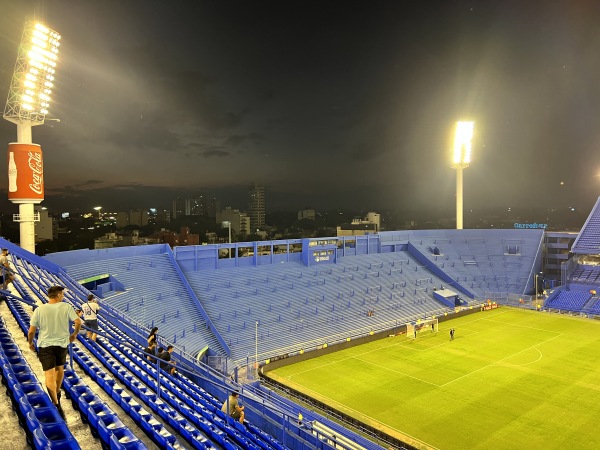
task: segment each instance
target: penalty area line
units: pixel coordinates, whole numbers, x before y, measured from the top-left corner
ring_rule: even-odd
[[[529,350],[535,348],[539,351],[537,348],[537,346],[541,345],[557,338],[563,334],[559,334],[541,342],[535,344],[531,346],[519,351],[498,360],[486,365],[479,368],[454,379],[443,384],[439,387],[444,387],[457,381],[480,371],[498,364],[505,360],[524,352]]]

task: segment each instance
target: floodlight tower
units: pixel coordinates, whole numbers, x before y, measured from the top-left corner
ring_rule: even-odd
[[[474,122],[460,121],[456,123],[454,145],[454,150],[452,166],[457,169],[456,196],[456,229],[463,229],[463,169],[469,166],[471,158],[471,143],[473,132]]]
[[[60,37],[58,33],[37,22],[26,22],[19,49],[3,117],[17,125],[17,143],[9,143],[8,152],[8,174],[9,182],[8,197],[11,202],[19,205],[19,214],[14,215],[14,220],[20,223],[20,246],[35,254],[35,222],[39,220],[39,214],[34,212],[34,204],[39,204],[44,198],[43,165],[41,146],[32,143],[32,127],[43,124],[49,108],[52,91]]]

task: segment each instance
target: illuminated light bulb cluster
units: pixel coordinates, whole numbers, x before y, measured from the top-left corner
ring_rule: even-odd
[[[453,164],[457,166],[468,166],[471,160],[471,142],[473,134],[474,122],[459,121],[456,125],[454,148]]]
[[[21,96],[21,108],[32,113],[44,115],[48,114],[53,85],[55,69],[60,41],[60,35],[37,22],[33,27],[30,35],[23,42],[27,47],[27,66],[26,73],[23,80],[23,90]]]

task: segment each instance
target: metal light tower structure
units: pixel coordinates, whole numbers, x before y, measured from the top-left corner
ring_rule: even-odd
[[[471,159],[471,143],[473,132],[474,122],[462,121],[458,121],[456,125],[454,144],[454,151],[452,165],[457,170],[456,189],[456,229],[463,229],[463,169],[469,166]]]
[[[58,33],[37,22],[26,22],[3,116],[7,120],[17,125],[17,142],[8,144],[8,174],[9,182],[8,199],[19,206],[19,214],[14,214],[14,220],[20,223],[20,246],[35,254],[35,222],[39,220],[39,214],[34,212],[34,204],[39,204],[44,198],[43,164],[41,147],[32,141],[32,127],[43,124],[48,113],[54,80],[60,37]]]

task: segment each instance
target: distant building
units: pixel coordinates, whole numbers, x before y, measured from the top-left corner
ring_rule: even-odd
[[[115,226],[118,228],[123,228],[129,225],[129,213],[127,212],[117,212],[115,216]]]
[[[129,225],[138,226],[146,226],[148,223],[148,210],[144,209],[139,210],[131,210],[129,214]]]
[[[250,235],[250,219],[248,215],[235,209],[231,209],[231,207],[227,207],[217,213],[216,223],[221,224],[224,222],[231,222],[232,236],[246,235]]]
[[[180,233],[176,233],[172,231],[162,230],[154,235],[152,237],[158,239],[159,243],[166,243],[173,247],[177,246],[196,245],[200,244],[199,234],[190,234],[189,231],[190,231],[188,227],[181,227]]]
[[[156,214],[156,222],[159,223],[169,223],[171,219],[171,212],[167,210],[158,210]]]
[[[352,236],[370,234],[378,233],[380,230],[380,215],[376,213],[370,212],[364,219],[356,218],[349,224],[342,224],[337,227],[337,236]]]
[[[248,215],[250,219],[250,224],[251,234],[255,234],[259,230],[264,228],[266,224],[265,218],[266,216],[265,189],[263,185],[254,184],[249,190],[248,211]]]
[[[139,237],[139,230],[133,230],[130,235],[119,235],[116,233],[108,233],[101,237],[94,240],[94,249],[98,249],[120,247],[130,246],[147,245],[157,244],[160,243],[158,239],[149,237]]]
[[[172,211],[172,218],[175,219],[185,216],[204,216],[212,218],[216,218],[216,214],[219,208],[220,209],[218,200],[202,195],[191,198],[178,198],[173,200]]]
[[[123,237],[118,235],[115,233],[107,233],[107,234],[99,238],[94,239],[94,249],[103,249],[107,248],[120,247],[124,246],[123,241]]]
[[[373,223],[376,224],[377,229],[376,230],[377,232],[381,231],[381,215],[378,213],[372,212],[368,212],[366,217],[364,220],[369,223]]]
[[[35,232],[35,241],[38,242],[46,240],[51,240],[58,239],[58,222],[50,216],[47,209],[40,207],[36,205],[35,210],[39,214],[40,222],[34,222]]]
[[[308,219],[306,220],[315,220],[316,215],[314,209],[305,209],[298,212],[297,216],[298,220]]]

